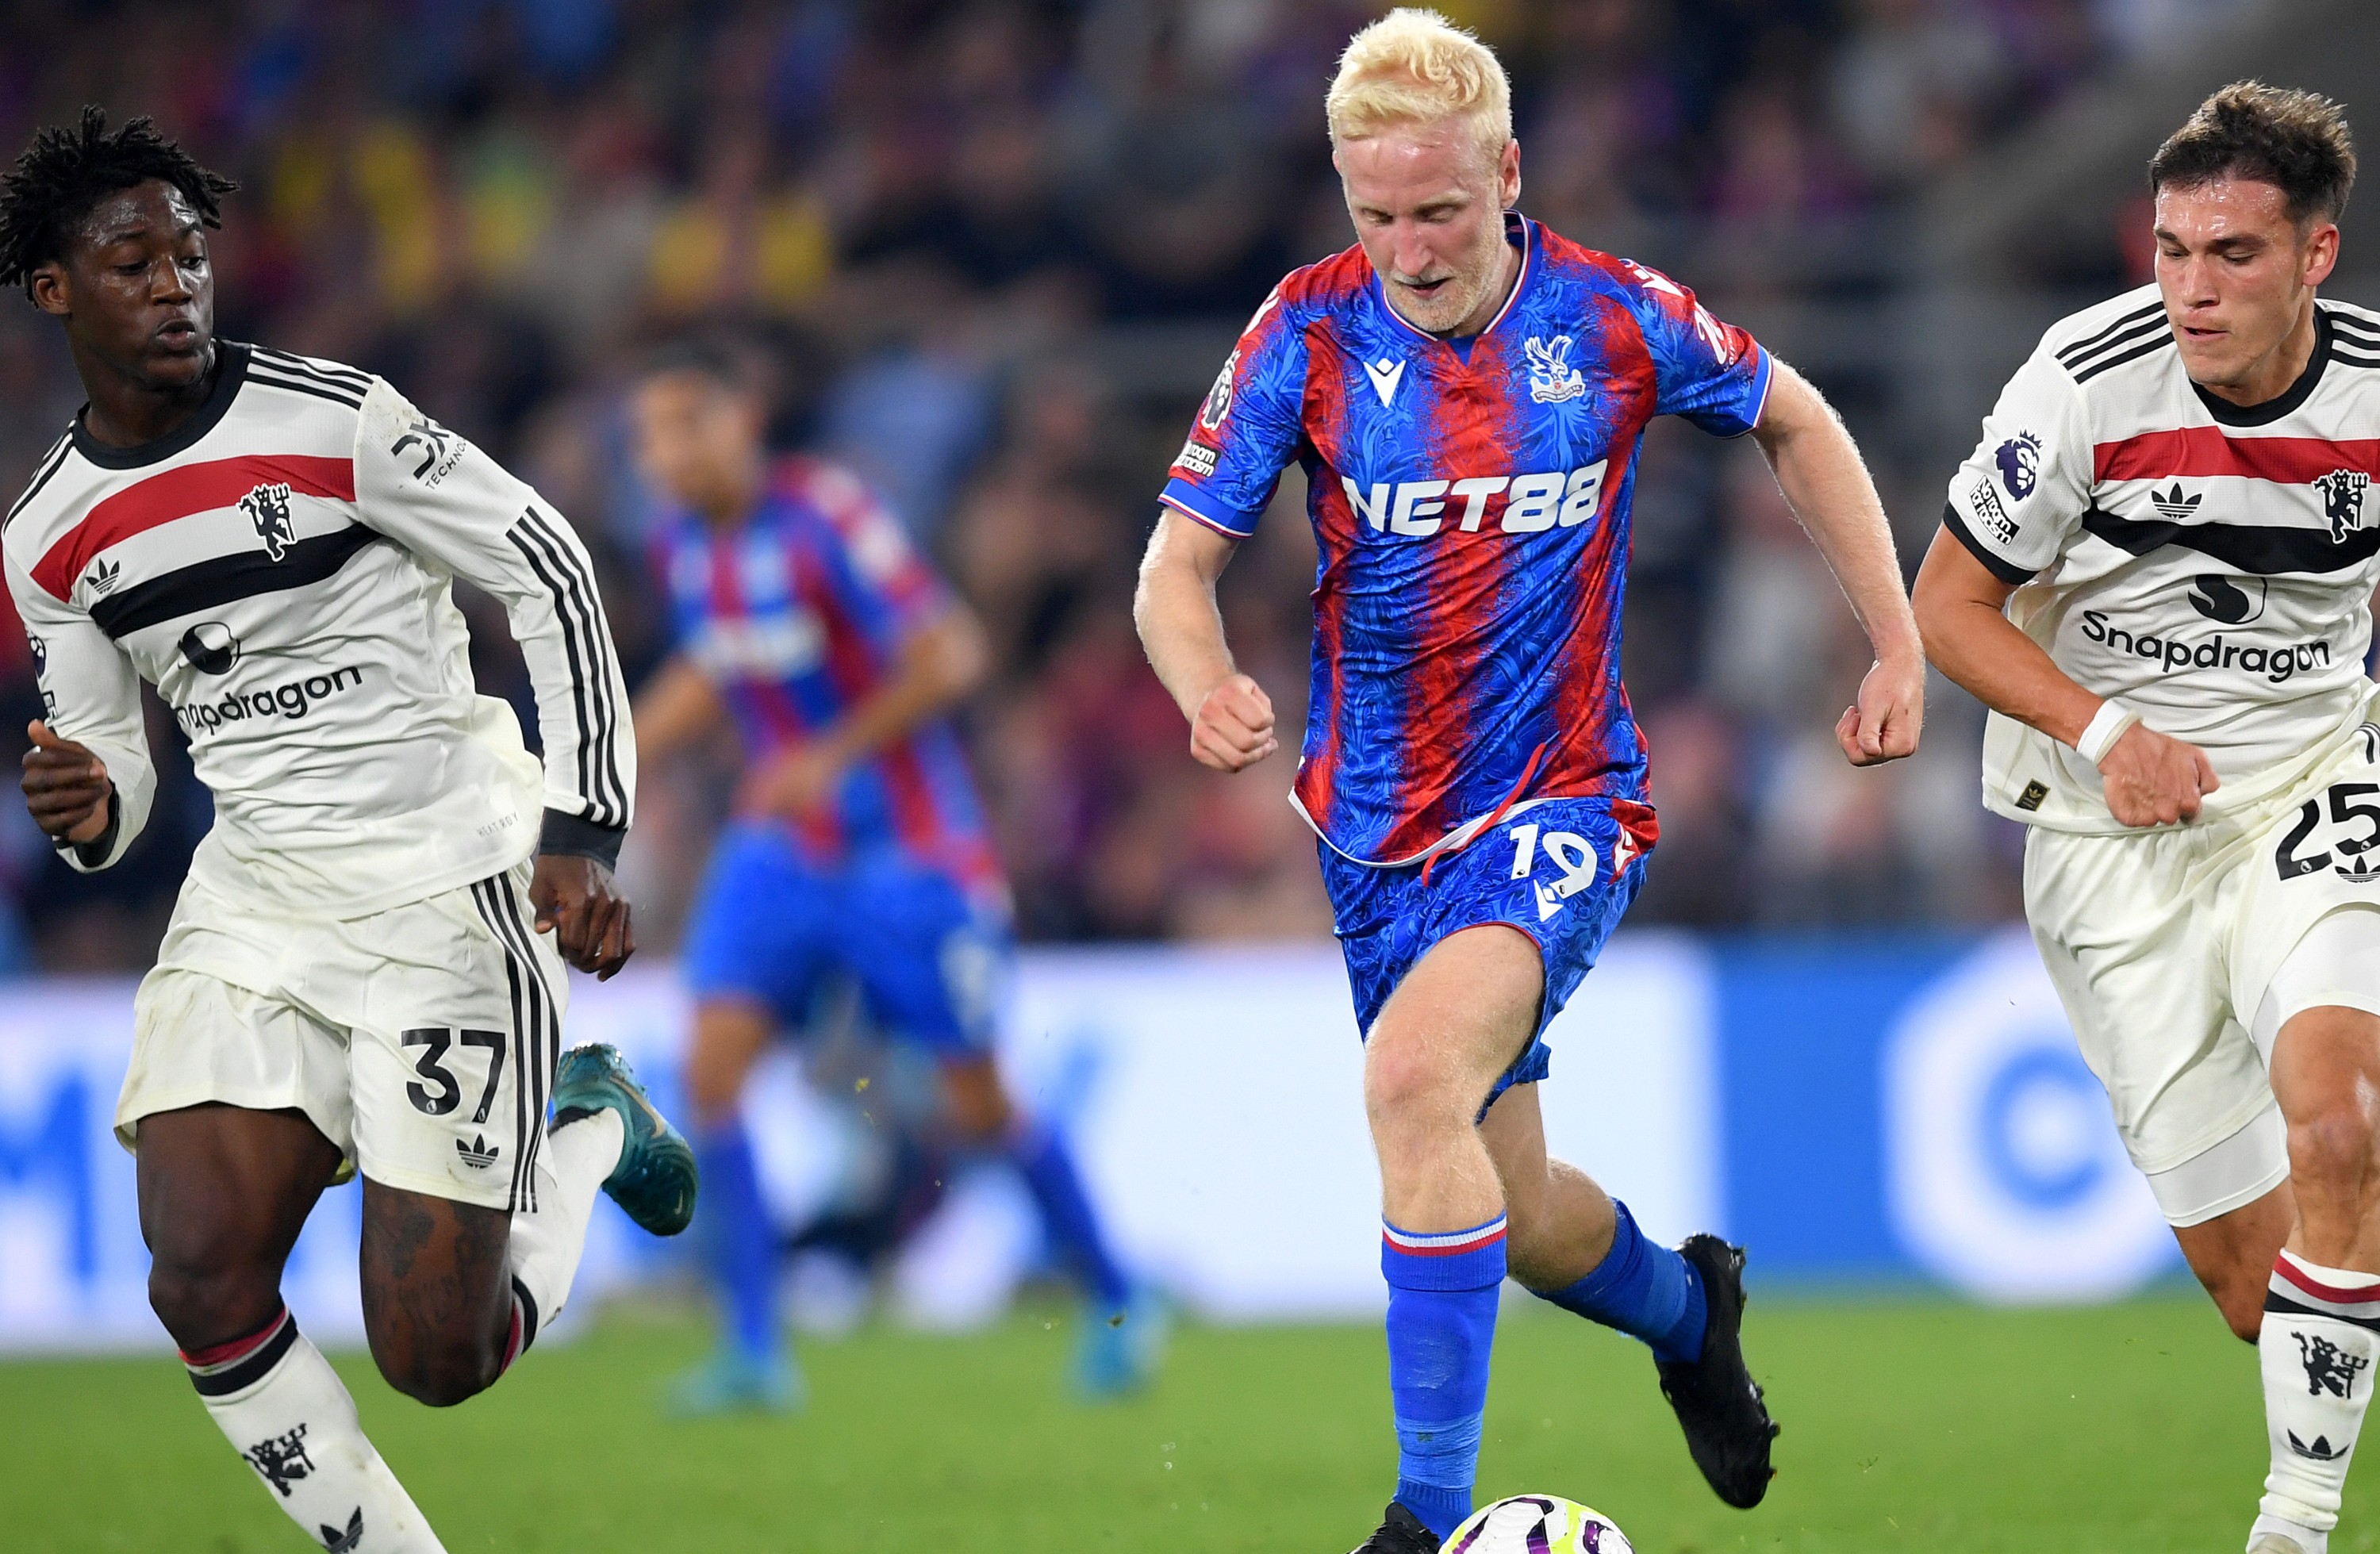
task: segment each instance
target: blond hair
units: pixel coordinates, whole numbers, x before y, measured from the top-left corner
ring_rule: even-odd
[[[1510,84],[1501,65],[1488,46],[1433,10],[1401,6],[1358,31],[1349,42],[1326,100],[1327,120],[1333,147],[1374,136],[1393,126],[1429,124],[1451,118],[1463,118],[1480,148],[1493,156],[1512,136]]]

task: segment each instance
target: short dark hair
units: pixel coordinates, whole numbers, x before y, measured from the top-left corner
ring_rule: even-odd
[[[2279,89],[2246,79],[2223,87],[2209,96],[2154,155],[2148,168],[2152,193],[2168,186],[2190,188],[2229,176],[2273,184],[2282,191],[2289,217],[2300,224],[2311,219],[2335,220],[2345,211],[2358,164],[2345,113],[2340,104],[2310,91]]]
[[[157,178],[178,189],[206,226],[221,226],[220,199],[238,186],[198,164],[178,144],[163,137],[148,116],[135,117],[110,133],[104,110],[87,104],[75,129],[53,126],[40,130],[0,182],[0,285],[30,285],[35,269],[64,257],[69,230],[107,196]]]
[[[697,374],[737,394],[753,396],[765,395],[766,367],[754,350],[719,335],[707,333],[671,338],[650,350],[644,358],[638,376],[643,379],[685,373]]]

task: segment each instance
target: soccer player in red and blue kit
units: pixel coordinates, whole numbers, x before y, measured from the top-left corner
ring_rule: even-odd
[[[1107,1245],[1062,1138],[1014,1111],[992,1061],[993,1000],[1011,952],[1007,896],[949,710],[982,676],[985,650],[975,621],[917,555],[897,520],[850,473],[811,458],[769,459],[751,370],[734,352],[695,342],[663,352],[639,384],[633,405],[639,464],[674,506],[659,542],[678,649],[637,698],[638,751],[648,760],[731,722],[744,748],[745,775],[690,920],[682,961],[697,1003],[687,1078],[705,1193],[698,1224],[730,1320],[720,1352],[680,1387],[675,1404],[686,1413],[795,1406],[801,1384],[782,1343],[774,1303],[777,1238],[763,1209],[738,1103],[747,1071],[778,1029],[800,1029],[828,981],[856,982],[876,1026],[936,1060],[953,1142],[1005,1156],[1021,1174],[1058,1253],[1082,1284],[1087,1306],[1076,1379],[1093,1396],[1130,1390],[1148,1377],[1162,1336],[1160,1314],[1131,1287]]]
[[[1856,766],[1912,754],[1922,720],[1923,661],[1884,514],[1852,441],[1807,382],[1661,274],[1572,244],[1510,210],[1520,190],[1507,82],[1492,53],[1432,13],[1400,9],[1355,35],[1329,96],[1334,154],[1359,244],[1286,278],[1255,313],[1172,467],[1142,577],[1137,615],[1152,664],[1189,719],[1196,759],[1222,771],[1244,770],[1275,748],[1270,701],[1229,656],[1213,585],[1293,460],[1303,466],[1319,554],[1308,726],[1292,800],[1313,825],[1366,1044],[1365,1098],[1383,1180],[1383,1266],[1399,1481],[1371,1554],[1434,1552],[1471,1508],[1499,1288],[1507,1274],[1556,1305],[1646,1341],[1696,1463],[1723,1500],[1748,1508],[1765,1494],[1774,1429],[1740,1353],[1742,1252],[1710,1234],[1659,1247],[1582,1172],[1548,1158],[1535,1087],[1549,1068],[1542,1031],[1577,987],[1637,889],[1657,834],[1645,748],[1619,678],[1621,616],[1636,446],[1651,416],[1676,413],[1719,435],[1754,434],[1874,643],[1877,659],[1835,734]]]

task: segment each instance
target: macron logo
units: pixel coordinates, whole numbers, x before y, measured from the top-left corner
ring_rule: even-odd
[[[1405,360],[1392,360],[1385,356],[1377,363],[1365,363],[1365,370],[1384,408],[1390,407],[1406,365]]]

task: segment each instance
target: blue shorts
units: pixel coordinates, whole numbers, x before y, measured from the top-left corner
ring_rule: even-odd
[[[833,868],[821,868],[802,856],[785,833],[771,825],[731,825],[720,839],[691,916],[681,965],[696,999],[739,998],[762,1003],[789,1029],[807,1022],[820,986],[840,974],[856,983],[872,1016],[890,1037],[943,1055],[966,1055],[990,1050],[996,993],[1013,955],[1012,934],[1005,915],[983,905],[953,876],[889,849],[871,851]]]
[[[1645,867],[1641,852],[1601,798],[1553,799],[1519,811],[1456,853],[1439,857],[1425,884],[1421,864],[1382,868],[1353,863],[1325,844],[1319,847],[1322,872],[1349,975],[1360,1032],[1366,1036],[1403,976],[1439,941],[1463,929],[1500,923],[1524,932],[1538,945],[1545,967],[1545,989],[1533,1039],[1489,1092],[1490,1102],[1507,1087],[1546,1078],[1551,1057],[1542,1033],[1577,989],[1643,883]]]

